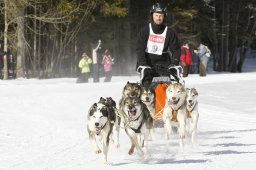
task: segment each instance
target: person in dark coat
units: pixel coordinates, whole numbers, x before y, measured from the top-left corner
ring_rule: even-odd
[[[152,81],[153,77],[164,76],[169,76],[171,71],[167,69],[171,67],[169,66],[179,65],[180,55],[180,49],[178,37],[176,33],[173,29],[168,28],[164,23],[165,19],[167,15],[167,7],[159,3],[155,3],[152,7],[150,11],[151,18],[151,22],[142,28],[138,35],[137,46],[136,53],[137,51],[137,65],[136,69],[140,74],[143,70],[143,74],[142,85],[145,86],[149,86]]]

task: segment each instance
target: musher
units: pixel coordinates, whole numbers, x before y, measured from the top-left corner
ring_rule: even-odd
[[[170,67],[179,65],[180,55],[180,48],[177,34],[174,30],[169,28],[164,24],[167,13],[167,7],[159,3],[155,3],[150,11],[151,21],[149,24],[143,27],[138,36],[136,53],[137,51],[137,62],[136,71],[141,74],[141,79],[142,86],[146,87],[150,85],[152,81],[153,77],[169,76],[172,75],[177,79],[178,79],[176,70],[170,69]]]

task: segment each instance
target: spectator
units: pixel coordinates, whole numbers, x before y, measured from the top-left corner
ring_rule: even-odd
[[[101,40],[98,40],[98,44],[92,49],[92,53],[93,69],[93,82],[99,82],[99,68],[98,63],[99,51],[101,48]]]
[[[15,79],[15,75],[16,77],[15,73],[16,69],[15,71],[15,59],[13,55],[12,55],[10,51],[8,51],[7,53],[7,57],[8,61],[7,59],[8,63],[8,78],[11,79]]]
[[[193,63],[192,60],[191,53],[189,49],[189,42],[187,40],[183,40],[182,44],[181,45],[181,51],[180,62],[183,69],[183,77],[187,77],[190,71],[190,68]]]
[[[106,49],[103,55],[102,63],[100,64],[103,64],[105,74],[105,78],[104,82],[110,82],[112,77],[112,68],[113,60],[110,53],[108,49]]]
[[[199,59],[198,55],[193,52],[192,55],[192,59],[193,63],[190,68],[190,74],[198,74],[199,72]]]
[[[199,66],[199,75],[202,76],[206,76],[207,74],[207,68],[209,57],[211,56],[211,52],[207,46],[200,43],[198,44],[196,44],[196,49],[194,51],[198,56],[200,61]]]
[[[88,82],[88,81],[90,74],[90,64],[92,63],[92,59],[85,53],[82,54],[82,58],[79,62],[79,65],[78,65],[81,70],[81,73],[77,81],[77,83],[84,83]]]

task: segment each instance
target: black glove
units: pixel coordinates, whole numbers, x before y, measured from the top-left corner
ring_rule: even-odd
[[[150,67],[144,69],[144,75],[152,74],[153,71],[152,68],[148,68]]]
[[[167,72],[171,75],[177,75],[177,70],[174,68],[170,68],[166,70],[168,71]]]
[[[147,71],[151,70],[151,67],[146,65],[144,66],[139,66],[136,71],[137,71],[137,73],[141,74],[142,71],[146,71],[147,69]]]

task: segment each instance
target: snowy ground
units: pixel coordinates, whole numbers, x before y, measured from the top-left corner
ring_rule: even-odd
[[[246,170],[255,168],[256,152],[256,92],[255,88],[256,82],[256,72],[252,72],[256,64],[254,59],[251,67],[246,68],[249,72],[232,74],[228,73],[210,74],[206,77],[200,77],[196,75],[190,75],[186,80],[186,87],[195,87],[199,93],[199,108],[200,114],[197,139],[194,148],[186,139],[184,156],[179,153],[179,145],[176,135],[169,142],[164,139],[163,129],[156,129],[155,139],[149,143],[149,154],[143,158],[135,154],[131,156],[127,154],[130,143],[128,138],[122,129],[120,133],[120,148],[116,149],[111,144],[109,152],[109,160],[113,165],[103,165],[102,156],[95,154],[89,141],[86,129],[86,118],[89,107],[101,97],[110,97],[119,102],[122,89],[128,80],[134,82],[138,81],[138,76],[126,77],[113,77],[112,83],[101,83],[75,84],[75,79],[70,78],[62,79],[52,79],[44,80],[28,79],[0,81],[0,154],[0,170],[65,170],[104,169],[159,169],[222,170]]]

